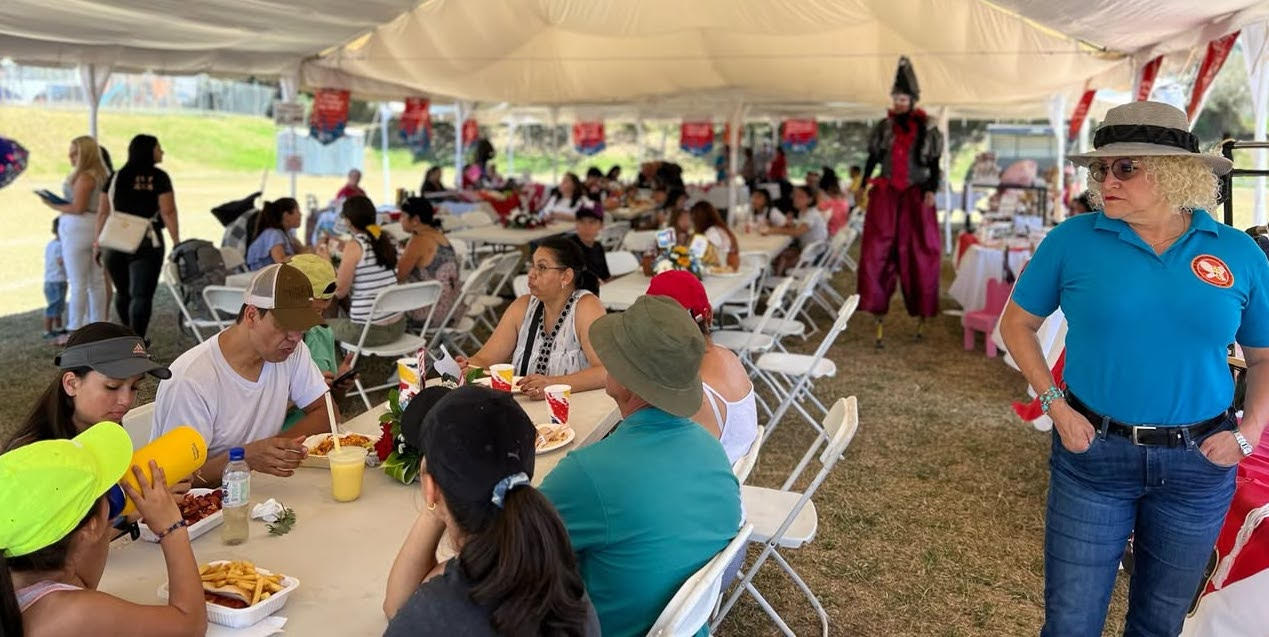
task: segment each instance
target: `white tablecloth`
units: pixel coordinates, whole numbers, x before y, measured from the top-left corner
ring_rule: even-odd
[[[634,272],[615,279],[600,287],[600,300],[607,309],[620,311],[626,309],[645,293],[651,280],[641,272]],[[758,270],[751,268],[741,268],[734,276],[718,276],[706,275],[702,281],[711,304],[716,310],[732,298],[744,291],[758,275]]]
[[[574,224],[570,223],[553,222],[544,227],[535,229],[521,229],[505,228],[497,224],[488,226],[466,229],[448,233],[447,236],[474,243],[479,243],[510,246],[523,246],[553,236],[574,231]]]
[[[329,471],[301,467],[291,479],[256,473],[252,475],[252,503],[274,498],[296,511],[297,521],[292,532],[282,537],[270,537],[261,521],[250,522],[251,538],[244,544],[232,547],[221,544],[218,528],[195,540],[193,546],[198,563],[224,559],[247,559],[263,567],[298,578],[301,583],[278,614],[287,617],[286,634],[308,636],[380,635],[386,626],[382,605],[388,571],[422,504],[419,484],[401,485],[376,468],[367,468],[362,497],[351,503],[336,503],[330,495]],[[139,541],[112,551],[99,590],[142,604],[160,604],[156,591],[167,579],[160,546]],[[578,436],[568,447],[537,456],[533,483],[537,486],[569,450],[601,440],[615,425],[619,417],[615,403],[601,390],[573,394],[570,421]],[[369,433],[378,432],[378,415],[386,409],[383,405],[346,423],[345,430]],[[550,421],[545,402],[518,400],[535,423]]]
[[[989,277],[1004,280],[1004,247],[985,247],[981,245],[974,245],[969,247],[962,257],[954,280],[949,290],[949,295],[961,305],[965,312],[975,311],[984,307],[986,299],[986,284]],[[1009,254],[1009,264],[1015,276],[1020,273],[1023,265],[1030,259],[1031,249],[1010,249]]]
[[[792,238],[786,235],[777,234],[761,236],[756,230],[746,233],[741,229],[733,231],[737,238],[739,251],[742,255],[749,252],[766,254],[768,258],[773,260],[786,248],[792,243]]]

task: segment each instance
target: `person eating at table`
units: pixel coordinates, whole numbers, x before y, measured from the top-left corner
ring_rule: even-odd
[[[713,248],[719,264],[734,270],[740,266],[739,243],[734,234],[724,221],[716,208],[707,201],[698,201],[690,210],[695,232],[706,237]]]
[[[529,294],[516,298],[504,313],[485,345],[469,359],[459,357],[455,359],[465,371],[470,367],[487,368],[491,365],[511,362],[516,376],[523,377],[519,385],[525,395],[534,400],[544,399],[544,387],[554,384],[569,384],[575,393],[603,387],[605,372],[590,343],[588,330],[594,321],[606,313],[598,298],[598,278],[588,270],[581,249],[570,239],[554,236],[543,241],[533,253],[528,276]]]
[[[586,202],[585,191],[583,186],[576,174],[570,172],[565,174],[557,188],[553,189],[546,203],[540,211],[540,215],[547,221],[568,221],[574,219],[576,213]]]
[[[813,208],[814,198],[809,188],[805,186],[794,186],[792,193],[793,210],[791,218],[784,227],[759,228],[762,235],[779,234],[793,237],[795,243],[780,254],[772,265],[773,271],[778,275],[783,275],[785,271],[797,262],[803,249],[810,244],[827,240],[828,236],[827,222],[823,215]]]
[[[624,421],[604,440],[568,453],[546,477],[541,488],[563,520],[606,637],[645,635],[678,588],[736,535],[741,520],[739,485],[721,443],[692,419],[704,402],[700,370],[706,343],[698,325],[678,303],[667,297],[644,295],[625,312],[606,315],[591,325],[590,338],[607,369],[606,393],[614,399]]]
[[[583,207],[576,213],[575,233],[568,236],[582,251],[588,270],[596,276],[601,284],[606,283],[612,279],[608,266],[604,247],[598,240],[603,227],[603,218],[601,213],[590,207]]]
[[[101,421],[121,422],[126,414],[134,405],[142,382],[147,375],[161,380],[172,376],[168,368],[152,359],[142,339],[129,328],[113,323],[97,322],[85,325],[71,334],[64,350],[53,360],[59,370],[38,400],[18,430],[0,449],[5,451],[43,440],[72,438]]]
[[[734,463],[749,451],[757,435],[758,419],[755,389],[744,366],[736,355],[726,348],[712,343],[710,337],[713,315],[713,309],[701,280],[689,272],[671,270],[652,277],[646,294],[671,298],[688,312],[705,339],[705,350],[700,369],[704,398],[703,403],[691,418],[720,440],[730,463]]]
[[[0,635],[70,637],[85,635],[155,636],[166,635],[203,635],[208,627],[203,589],[185,521],[171,493],[166,489],[163,469],[151,461],[152,479],[147,479],[138,467],[131,468],[140,489],[125,484],[123,488],[149,527],[155,530],[166,566],[169,596],[165,605],[136,604],[97,590],[105,569],[113,533],[106,494],[128,471],[133,452],[130,436],[119,424],[104,422],[89,427],[71,439],[41,440],[0,455],[0,588]]]
[[[567,635],[593,637],[600,635],[600,623],[588,598],[568,534],[552,504],[531,483],[535,467],[537,430],[510,393],[469,385],[447,392],[429,409],[420,426],[406,429],[409,444],[422,451],[420,476],[424,505],[390,570],[383,607],[390,621],[384,637],[423,635]],[[436,556],[443,535],[449,535],[458,555],[438,564]]]
[[[234,325],[182,354],[171,366],[172,378],[159,384],[151,440],[180,425],[192,426],[207,440],[208,460],[194,476],[194,486],[217,486],[232,447],[244,447],[246,461],[252,470],[284,477],[291,476],[305,455],[304,437],[331,429],[323,397],[329,388],[303,340],[305,332],[323,321],[312,305],[313,291],[308,278],[299,270],[287,264],[273,264],[257,272],[244,296],[244,302]],[[289,402],[301,407],[305,414],[284,436],[279,436]]]

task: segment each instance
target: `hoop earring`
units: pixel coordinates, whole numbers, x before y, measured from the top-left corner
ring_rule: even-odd
[[[430,512],[432,512],[436,510],[437,506],[435,502],[432,502],[427,505],[426,509]]]

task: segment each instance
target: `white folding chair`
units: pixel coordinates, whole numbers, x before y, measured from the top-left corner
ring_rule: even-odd
[[[828,412],[828,408],[824,406],[814,394],[814,379],[836,376],[837,364],[825,356],[836,339],[845,329],[859,302],[859,294],[848,298],[839,311],[833,325],[813,354],[767,353],[758,358],[754,365],[757,377],[761,379],[781,401],[769,419],[765,433],[768,438],[790,408],[795,409],[822,437],[823,433],[816,418],[811,416],[802,404],[803,398],[818,408],[821,414]],[[786,488],[810,459],[811,451],[807,452],[786,483]]]
[[[750,447],[743,456],[738,459],[732,466],[733,472],[739,483],[743,485],[752,471],[756,464],[762,444],[765,427],[761,425],[758,425],[755,438]]]
[[[600,233],[598,240],[604,247],[606,251],[614,251],[620,249],[623,240],[626,234],[630,232],[631,226],[630,222],[626,221],[606,223]]]
[[[369,313],[370,317],[381,317],[394,314],[433,308],[440,296],[442,289],[441,283],[436,281],[425,281],[391,286],[378,292]],[[392,343],[368,348],[364,344],[372,322],[367,321],[356,344],[342,343],[342,348],[354,354],[351,364],[354,368],[362,355],[394,358],[414,353],[427,345],[426,334],[433,315],[430,311],[418,335],[407,332]],[[396,380],[365,389],[358,377],[354,383],[367,409],[371,409],[368,393],[396,386]]]
[[[126,412],[120,423],[131,438],[134,450],[139,449],[149,443],[152,433],[153,414],[155,410],[155,403],[151,402],[133,408]]]
[[[822,278],[818,285],[812,300],[828,314],[832,315],[834,308],[846,300],[832,285],[831,279],[842,267],[842,257],[845,253],[845,248],[848,238],[846,234],[848,230],[842,230],[830,240],[826,248],[821,255],[817,265],[826,271],[826,276]],[[795,268],[788,273],[792,276],[800,276],[804,271]]]
[[[795,336],[803,340],[809,335],[806,324],[798,318],[808,300],[814,295],[820,280],[825,275],[821,268],[809,268],[799,280],[792,277],[784,277],[796,282],[798,290],[787,308],[776,307],[780,312],[779,316],[767,320],[761,332],[774,336],[774,345],[779,349],[784,350],[781,340],[786,337]],[[741,320],[739,329],[747,331],[757,331],[761,317],[749,317]]]
[[[861,236],[861,228],[856,227],[855,223],[849,223],[839,232],[846,235],[841,257],[843,265],[853,271],[858,271],[858,263],[849,255],[850,251]],[[862,216],[862,212],[859,216]]]
[[[655,244],[656,230],[647,230],[645,231],[632,231],[627,233],[623,239],[621,247],[626,250],[635,253],[641,253],[653,248]]]
[[[245,270],[245,257],[241,251],[236,246],[221,246],[220,250],[226,271],[230,274],[241,270]]]
[[[752,329],[726,329],[713,331],[710,336],[714,344],[727,348],[737,354],[743,362],[750,363],[751,353],[761,353],[770,350],[775,343],[775,338],[769,333],[767,328],[777,312],[783,310],[782,306],[784,298],[794,282],[792,278],[786,278],[768,296],[765,310],[752,325]]]
[[[769,258],[765,252],[744,252],[739,255],[741,269],[752,268],[757,270],[758,274],[751,282],[749,287],[744,293],[734,296],[723,304],[720,314],[724,316],[732,316],[738,321],[743,318],[753,316],[757,304],[761,298],[761,294],[766,287],[765,283],[768,269]]]
[[[161,270],[163,284],[169,291],[177,306],[181,316],[178,323],[189,328],[200,343],[205,340],[203,331],[219,331],[219,322],[214,320],[194,318],[189,309],[183,301],[179,286],[179,278],[177,265],[169,260],[165,260]]]
[[[828,436],[829,443],[819,457],[821,469],[805,490],[800,493],[783,488],[779,490],[745,485],[741,489],[743,506],[749,521],[755,526],[752,542],[763,545],[762,550],[752,566],[747,570],[712,622],[711,629],[716,630],[744,592],[748,592],[785,635],[792,637],[794,633],[753,584],[754,577],[769,558],[773,558],[783,571],[790,577],[813,606],[820,620],[823,635],[828,635],[828,620],[826,612],[814,593],[779,552],[777,548],[796,549],[814,540],[818,525],[818,516],[812,497],[830,473],[852,440],[858,428],[858,410],[856,397],[838,399],[824,420],[823,427]]]
[[[515,275],[522,265],[523,257],[518,251],[490,257],[486,261],[494,261],[494,270],[485,289],[476,291],[480,293],[475,295],[467,309],[467,316],[481,323],[491,331],[498,318],[494,310],[503,303],[503,298],[499,294],[510,278]]]
[[[635,271],[640,268],[639,260],[632,252],[626,251],[616,251],[612,252],[606,252],[605,256],[610,275],[615,278]]]
[[[706,625],[722,593],[724,585],[723,578],[729,565],[746,547],[752,537],[754,525],[746,523],[724,549],[718,553],[683,583],[658,617],[647,634],[650,637],[691,637]]]
[[[477,319],[471,316],[468,307],[484,295],[496,273],[501,257],[492,257],[482,261],[477,268],[463,283],[459,293],[446,315],[436,322],[428,346],[431,350],[443,341],[461,355],[466,355],[459,342],[477,342],[471,332],[475,325]]]
[[[204,302],[209,309],[216,324],[218,330],[222,330],[229,326],[235,319],[243,304],[245,289],[236,287],[208,285],[202,292]]]
[[[528,279],[528,275],[518,275],[513,280],[513,291],[517,298],[529,294]]]

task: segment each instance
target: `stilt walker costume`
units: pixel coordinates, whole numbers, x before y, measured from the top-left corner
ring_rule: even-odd
[[[866,184],[875,166],[881,166],[879,177],[871,182],[863,233],[857,291],[861,294],[860,309],[876,315],[878,323],[877,346],[882,344],[881,322],[888,310],[898,276],[908,314],[923,319],[937,315],[941,258],[940,238],[932,195],[937,191],[941,176],[939,162],[943,147],[942,137],[924,112],[915,107],[920,92],[912,65],[906,57],[900,57],[892,93],[895,103],[885,119],[878,123],[870,135],[868,156],[862,177]]]

